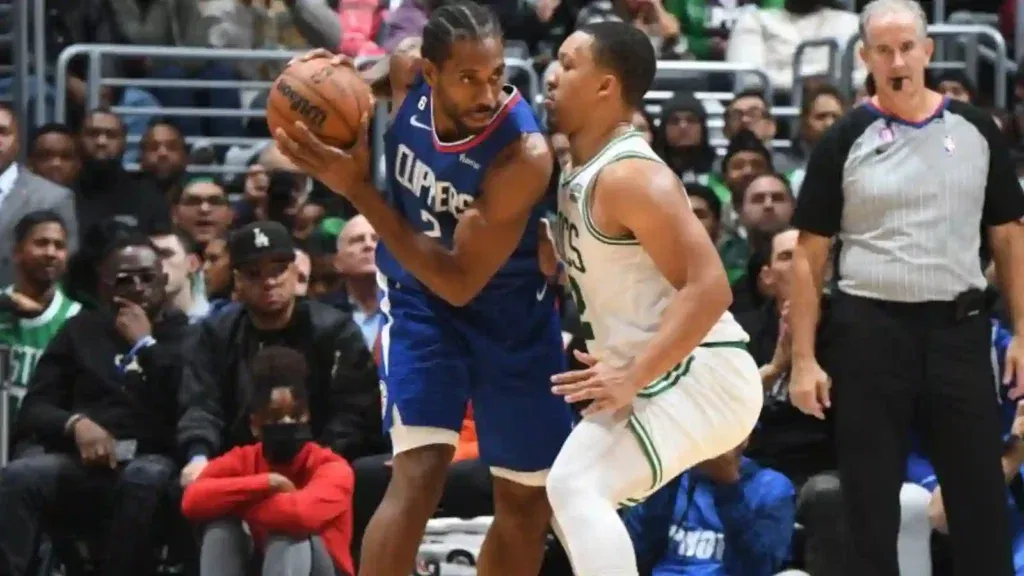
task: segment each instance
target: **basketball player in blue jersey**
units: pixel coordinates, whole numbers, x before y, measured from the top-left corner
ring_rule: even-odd
[[[295,130],[274,134],[286,154],[301,168],[347,199],[373,224],[382,242],[378,251],[382,311],[387,317],[381,334],[384,419],[394,444],[393,476],[384,500],[365,531],[359,574],[369,576],[408,576],[427,520],[435,512],[468,403],[473,404],[481,457],[491,468],[494,478],[495,517],[477,562],[483,576],[534,576],[539,572],[550,514],[544,488],[546,474],[572,425],[567,403],[550,392],[550,377],[562,370],[561,334],[553,300],[538,262],[539,219],[535,208],[545,193],[553,166],[553,155],[526,100],[504,81],[503,41],[495,14],[471,2],[455,2],[433,11],[422,34],[422,73],[407,90],[402,103],[393,102],[393,118],[386,136],[387,190],[379,193],[370,183],[369,154],[365,139],[346,152],[325,145],[299,124]]]

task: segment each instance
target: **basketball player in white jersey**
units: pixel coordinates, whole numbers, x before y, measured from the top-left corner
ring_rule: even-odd
[[[628,24],[604,22],[575,31],[561,46],[546,103],[554,129],[568,137],[574,170],[562,176],[554,241],[569,274],[590,354],[577,357],[590,368],[553,377],[554,391],[570,402],[589,402],[549,473],[547,489],[555,521],[578,576],[636,576],[637,569],[630,537],[615,511],[620,504],[641,500],[693,465],[735,448],[749,435],[760,412],[763,394],[756,364],[746,350],[747,335],[727,311],[732,294],[716,249],[691,209],[682,183],[629,124],[632,111],[639,108],[655,74],[655,55],[647,36]]]

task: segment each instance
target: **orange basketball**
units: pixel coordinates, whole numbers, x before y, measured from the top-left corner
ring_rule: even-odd
[[[296,121],[301,121],[316,135],[326,143],[337,147],[346,148],[355,143],[361,120],[365,114],[371,112],[372,100],[370,87],[352,68],[341,66],[332,66],[329,60],[321,58],[294,64],[286,68],[273,84],[267,103],[267,122],[272,135],[279,127],[292,134]]]

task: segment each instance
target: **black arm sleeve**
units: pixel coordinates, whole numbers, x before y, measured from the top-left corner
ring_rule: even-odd
[[[792,222],[795,228],[821,236],[831,238],[840,231],[844,199],[843,195],[844,167],[853,143],[871,121],[866,115],[871,114],[862,109],[854,109],[827,131],[814,149],[807,164],[805,176],[800,189]]]
[[[320,442],[351,462],[359,457],[373,453],[380,443],[376,441],[381,432],[380,392],[376,367],[371,354],[364,342],[360,329],[347,315],[328,332],[333,335],[330,347],[329,372],[323,376],[329,379],[328,400],[329,414],[321,435]]]
[[[224,418],[222,404],[222,391],[215,375],[216,357],[215,339],[210,325],[205,321],[196,327],[185,345],[186,354],[178,397],[181,414],[177,428],[178,444],[188,459],[197,456],[212,457],[220,453],[223,443]]]
[[[987,142],[989,150],[989,162],[982,218],[983,224],[987,226],[996,226],[1024,219],[1024,193],[1017,177],[1015,165],[1009,154],[1009,145],[991,117],[981,109],[959,102],[950,102],[949,110],[960,115],[973,124]]]
[[[73,414],[71,405],[73,376],[72,372],[79,363],[74,357],[72,340],[67,329],[72,323],[67,323],[58,331],[41,356],[32,375],[19,411],[17,428],[26,434],[33,434],[45,441],[58,441],[65,437],[65,426]]]

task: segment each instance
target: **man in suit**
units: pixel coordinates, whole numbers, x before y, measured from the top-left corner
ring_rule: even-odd
[[[12,260],[14,241],[13,229],[18,221],[28,213],[40,210],[51,210],[59,214],[66,224],[69,251],[76,251],[78,244],[78,229],[73,192],[30,172],[25,166],[15,162],[20,150],[17,119],[12,109],[0,105],[0,285],[8,285],[13,282],[15,272]]]

